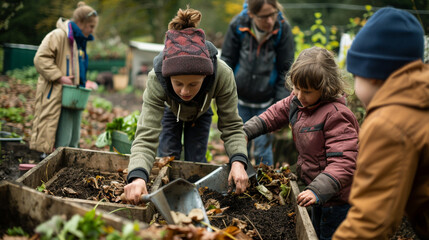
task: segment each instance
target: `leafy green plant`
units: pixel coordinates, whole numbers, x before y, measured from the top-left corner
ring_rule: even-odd
[[[20,81],[24,84],[32,86],[34,88],[36,87],[38,79],[38,73],[35,67],[33,66],[29,66],[23,68],[10,70],[6,72],[6,76],[7,75],[12,78],[18,79]]]
[[[109,40],[101,41],[95,41],[89,45],[88,46],[88,54],[89,58],[94,60],[97,59],[124,59],[128,48],[128,46],[120,41],[120,39],[107,39]]]
[[[92,103],[93,107],[97,108],[101,108],[107,112],[111,112],[113,108],[113,104],[109,101],[103,98],[97,97],[92,101]]]
[[[134,112],[124,118],[120,117],[121,118],[116,118],[111,122],[106,124],[106,128],[105,132],[99,135],[95,144],[97,147],[101,148],[105,146],[113,144],[112,143],[112,138],[111,136],[113,131],[116,130],[121,131],[126,133],[130,141],[134,140],[134,138],[140,113],[139,111],[134,111]]]
[[[371,5],[365,5],[366,13],[363,14],[362,19],[361,17],[349,18],[349,22],[347,25],[347,33],[351,34],[352,36],[356,35],[359,30],[366,24],[366,22],[371,15],[373,14],[372,7]]]
[[[22,123],[24,119],[23,115],[25,112],[26,111],[22,108],[18,108],[12,107],[10,108],[0,108],[0,119],[5,119],[10,122],[18,123]]]
[[[87,79],[93,81],[95,81],[99,73],[98,71],[94,70],[90,71],[87,71]]]
[[[299,27],[295,26],[292,30],[294,36],[295,46],[295,59],[302,50],[315,46],[325,48],[332,51],[337,49],[339,47],[339,43],[337,39],[337,29],[334,25],[328,28],[321,23],[323,23],[322,16],[321,12],[314,13],[315,23],[311,26],[310,30],[305,31],[301,31]]]
[[[314,14],[315,18],[315,24],[311,26],[311,40],[314,46],[325,48],[329,50],[334,50],[332,49],[338,48],[339,44],[336,38],[337,27],[333,26],[331,27],[329,32],[329,36],[327,38],[327,32],[326,28],[323,24],[322,26],[323,21],[321,17],[322,17],[322,15],[319,11]]]
[[[119,239],[135,240],[139,239],[137,236],[137,232],[139,231],[139,227],[137,223],[129,224],[125,224],[121,233],[106,225],[106,224],[101,215],[97,215],[94,208],[90,211],[86,212],[84,216],[75,215],[68,221],[62,216],[55,215],[49,220],[36,227],[36,232],[40,234],[42,240],[49,239],[53,240],[84,239],[94,239],[121,240]]]
[[[23,236],[27,237],[30,235],[24,231],[21,227],[14,227],[12,228],[7,229],[7,235],[10,236]]]

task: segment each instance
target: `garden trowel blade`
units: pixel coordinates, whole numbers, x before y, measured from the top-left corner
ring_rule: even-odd
[[[188,181],[181,178],[175,180],[160,188],[156,191],[150,194],[143,196],[143,201],[147,201],[150,200],[169,224],[175,224],[172,216],[170,211],[180,212],[184,214],[188,215],[192,209],[201,209],[203,213],[203,221],[209,224],[209,221],[202,201],[196,186]]]

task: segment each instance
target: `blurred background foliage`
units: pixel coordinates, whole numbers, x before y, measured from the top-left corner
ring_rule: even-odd
[[[242,10],[243,0],[211,0],[205,1],[195,0],[85,0],[87,4],[95,8],[99,13],[100,21],[95,35],[98,41],[111,41],[111,39],[127,44],[131,40],[142,40],[148,42],[163,43],[164,34],[167,29],[168,22],[174,17],[179,8],[186,8],[186,4],[201,11],[203,15],[200,27],[206,31],[207,36],[216,46],[221,47],[224,35],[232,18]],[[340,4],[338,1],[330,0],[319,1],[315,0],[280,0],[279,2],[283,5],[285,14],[292,27],[298,27],[303,33],[308,34],[307,30],[312,33],[314,25],[322,32],[314,37],[322,41],[321,37],[330,38],[334,35],[338,40],[343,32],[359,30],[359,25],[351,26],[351,19],[361,19],[368,11],[365,6],[370,5],[374,11],[381,7],[388,5],[409,10],[419,18],[427,33],[429,22],[429,5],[428,0],[343,0]],[[54,28],[59,17],[70,18],[79,1],[63,0],[52,1],[48,0],[3,0],[0,6],[0,43],[17,43],[39,45],[44,36]],[[327,31],[321,31],[322,27]]]

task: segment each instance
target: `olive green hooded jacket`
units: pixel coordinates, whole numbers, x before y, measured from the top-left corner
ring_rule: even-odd
[[[133,178],[139,177],[148,180],[149,173],[153,166],[153,162],[155,161],[156,151],[159,144],[159,138],[162,128],[161,122],[166,105],[181,121],[192,121],[202,115],[210,108],[212,99],[215,101],[218,118],[218,128],[221,132],[221,138],[224,142],[226,152],[231,161],[237,160],[243,162],[247,167],[247,144],[244,133],[242,120],[238,114],[237,103],[238,102],[237,93],[233,72],[224,61],[216,58],[217,50],[210,42],[206,41],[214,67],[215,73],[205,78],[201,89],[190,103],[182,101],[174,92],[171,86],[171,82],[169,78],[163,78],[161,72],[163,55],[162,51],[154,60],[154,68],[148,75],[147,87],[143,95],[143,105],[136,132],[135,139],[132,144],[130,162],[128,168],[128,182],[132,182]]]

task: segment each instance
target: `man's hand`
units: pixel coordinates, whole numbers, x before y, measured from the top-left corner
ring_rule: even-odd
[[[147,190],[146,183],[143,179],[139,178],[135,178],[131,183],[127,184],[124,188],[124,193],[126,198],[128,202],[132,204],[137,205],[141,202],[141,196],[144,195],[148,194]]]
[[[74,76],[62,76],[59,80],[60,83],[64,85],[75,85],[73,84]]]
[[[241,194],[245,191],[249,184],[248,180],[248,176],[245,170],[244,165],[244,164],[238,161],[236,161],[232,163],[232,164],[230,172],[228,179],[228,183],[232,191],[232,187],[235,183],[235,191],[237,194]]]
[[[297,204],[301,206],[306,207],[316,203],[317,201],[317,199],[314,193],[310,190],[306,190],[302,192],[297,196]]]

